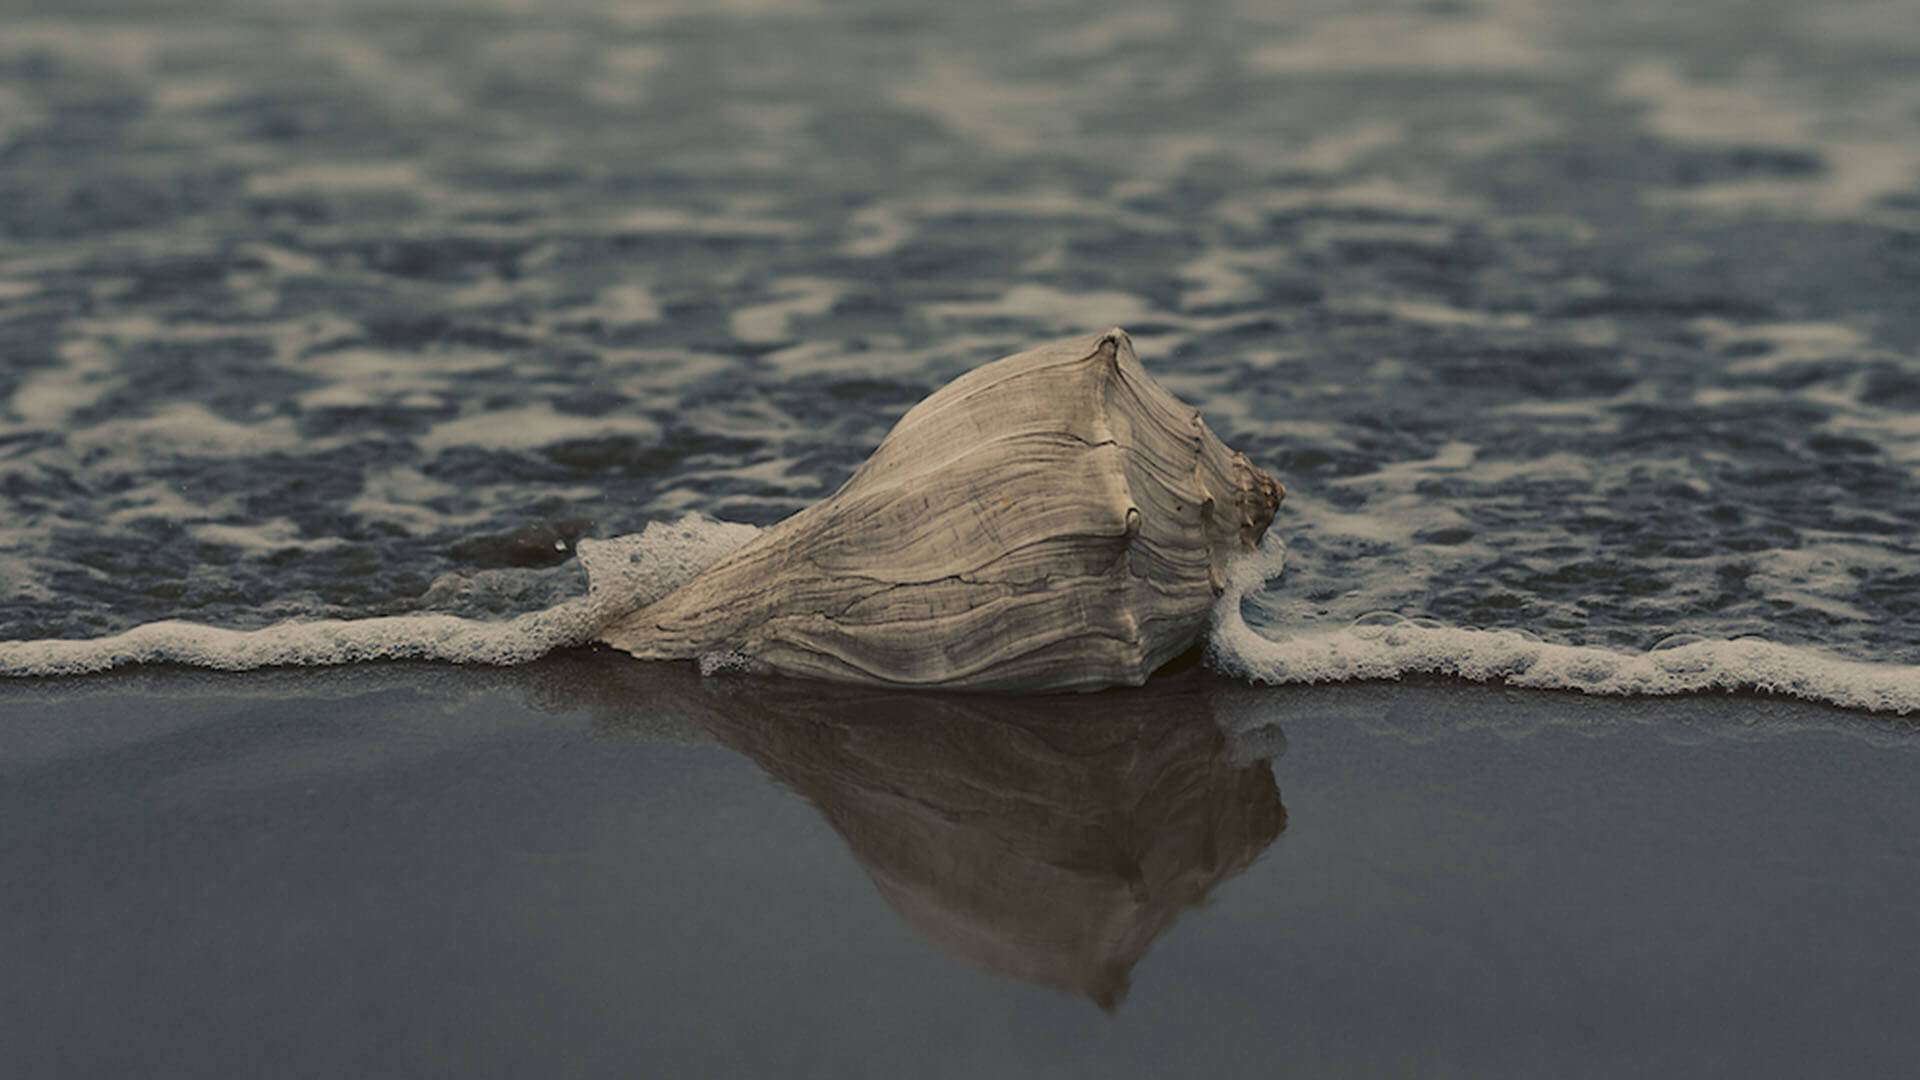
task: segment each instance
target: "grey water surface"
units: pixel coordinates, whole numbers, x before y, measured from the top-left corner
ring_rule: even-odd
[[[1289,543],[1288,574],[1248,606],[1286,633],[1339,627],[1378,609],[1636,651],[1682,633],[1819,645],[1855,659],[1920,662],[1920,22],[1904,2],[1478,2],[926,4],[872,0],[5,2],[0,22],[0,639],[89,638],[165,617],[247,628],[287,617],[441,611],[487,616],[534,610],[581,589],[571,544],[691,511],[764,525],[832,491],[910,403],[975,364],[1066,332],[1125,325],[1151,370],[1293,491],[1275,531]]]

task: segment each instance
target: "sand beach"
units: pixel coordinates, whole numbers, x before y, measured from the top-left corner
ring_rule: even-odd
[[[1899,1076],[1920,1054],[1904,1005],[1920,987],[1920,936],[1906,908],[1920,876],[1920,740],[1909,723],[1754,695],[1624,700],[1433,681],[1258,690],[1195,668],[1135,689],[1050,701],[894,694],[752,678],[702,679],[687,666],[572,652],[511,670],[410,665],[220,674],[175,669],[11,684],[0,690],[0,966],[6,973],[0,1039],[15,1075],[716,1076],[1615,1075]]]

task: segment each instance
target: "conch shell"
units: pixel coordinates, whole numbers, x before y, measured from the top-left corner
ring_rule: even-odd
[[[1285,492],[1278,483],[1220,442],[1194,409],[1181,403],[1143,369],[1124,330],[1043,345],[968,372],[911,409],[838,492],[769,529],[674,592],[611,623],[602,639],[642,659],[684,659],[733,652],[780,673],[865,684],[1017,692],[1081,691],[1143,683],[1154,670],[1192,646],[1206,630],[1228,558],[1257,546]]]

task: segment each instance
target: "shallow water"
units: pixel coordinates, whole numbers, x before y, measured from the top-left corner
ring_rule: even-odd
[[[1244,615],[1265,640],[1363,642],[1346,628],[1379,611],[1614,650],[1652,671],[1651,647],[1754,636],[1803,650],[1752,670],[1733,645],[1687,656],[1709,684],[1768,685],[1844,704],[1911,710],[1920,693],[1920,25],[1898,3],[1432,4],[975,4],[955,13],[871,0],[661,4],[457,2],[8,4],[0,61],[0,642],[95,638],[167,618],[246,630],[282,620],[431,612],[504,619],[582,594],[578,539],[621,536],[689,512],[763,525],[831,492],[912,402],[968,367],[1062,333],[1125,325],[1150,369],[1291,490],[1275,529],[1286,572],[1249,588]],[[1227,668],[1277,680],[1438,669],[1506,678],[1485,638],[1439,640],[1376,665],[1287,666],[1288,650],[1238,635],[1215,642]],[[1657,687],[1604,673],[1558,684],[1631,691]],[[33,671],[36,654],[0,645],[0,668]]]

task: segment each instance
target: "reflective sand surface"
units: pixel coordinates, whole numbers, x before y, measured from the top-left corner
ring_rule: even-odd
[[[1895,1076],[1920,1053],[1904,1005],[1920,987],[1920,939],[1906,908],[1920,877],[1920,747],[1904,727],[1808,706],[1730,698],[1631,703],[1431,685],[1254,692],[1197,671],[1043,712],[1002,700],[831,692],[569,655],[504,674],[383,665],[321,675],[153,673],[50,684],[0,703],[0,854],[9,870],[0,886],[1,1041],[21,1075],[937,1075],[1608,1075]]]

